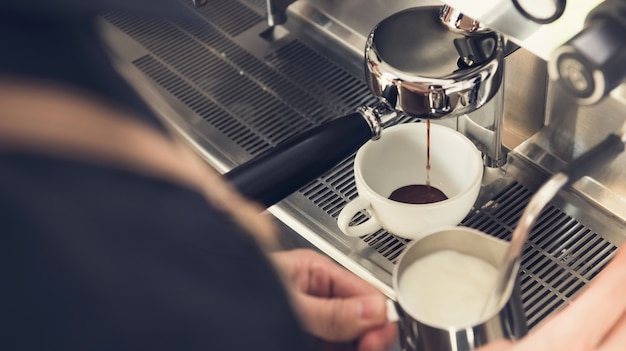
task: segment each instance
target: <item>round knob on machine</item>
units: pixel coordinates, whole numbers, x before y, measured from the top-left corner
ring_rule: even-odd
[[[566,0],[513,0],[513,3],[517,10],[525,17],[539,24],[544,24],[551,23],[560,18],[564,11],[566,6]]]
[[[585,28],[561,47],[554,52],[549,64],[549,71],[551,76],[556,79],[572,94],[578,98],[580,104],[592,104],[598,102],[626,78],[626,23],[626,2],[616,1],[612,4],[599,8],[604,11],[593,11],[587,19]]]

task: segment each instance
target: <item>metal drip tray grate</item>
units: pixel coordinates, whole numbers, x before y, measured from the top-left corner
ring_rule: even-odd
[[[529,327],[533,327],[544,318],[572,299],[574,295],[597,275],[611,258],[617,247],[557,208],[551,205],[542,212],[531,232],[522,256],[521,267],[521,278],[522,300],[527,316]],[[511,183],[479,209],[473,211],[463,221],[461,225],[473,228],[508,241],[524,209],[534,193],[518,183]],[[352,198],[357,196],[352,173],[352,159],[337,167],[338,169],[319,183],[303,189],[304,194],[319,207],[335,219],[343,206]],[[409,241],[381,230],[362,239],[386,259],[395,264],[399,256]],[[366,214],[361,214],[354,222],[366,219]]]
[[[344,66],[345,58],[329,55],[327,49],[321,49],[306,38],[292,35],[278,43],[268,43],[259,34],[263,28],[263,1],[208,0],[208,4],[197,11],[198,20],[191,23],[174,23],[109,14],[105,20],[143,49],[129,59],[165,96],[183,107],[179,116],[199,141],[199,145],[209,145],[214,157],[233,167],[255,156],[305,129],[375,101],[354,66]],[[523,254],[521,278],[524,308],[531,328],[551,313],[566,303],[601,271],[617,248],[601,236],[555,206],[545,209],[534,228]],[[347,238],[338,233],[335,220],[342,207],[357,195],[353,178],[351,157],[280,204],[277,208],[288,214],[290,225],[299,234],[315,233],[315,243],[342,257],[339,262],[356,265],[369,272],[384,285],[389,285],[391,269],[408,241],[381,231],[362,238]],[[470,214],[462,224],[508,240],[532,192],[514,180],[504,186],[495,196]],[[403,118],[397,123],[414,122],[409,118]]]

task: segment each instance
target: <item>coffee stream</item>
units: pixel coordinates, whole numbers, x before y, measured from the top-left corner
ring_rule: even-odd
[[[427,132],[427,155],[426,170],[427,176],[425,185],[419,184],[414,184],[401,187],[393,191],[389,198],[389,199],[400,202],[411,204],[426,204],[446,200],[447,196],[440,190],[430,185],[430,120],[426,120]]]
[[[430,171],[431,167],[430,162],[430,140],[431,142],[430,133],[430,120],[428,119],[426,120],[427,132],[426,136],[427,144],[427,150],[426,177],[426,186],[430,187]]]

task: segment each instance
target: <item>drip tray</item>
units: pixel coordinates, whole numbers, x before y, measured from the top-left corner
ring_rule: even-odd
[[[297,27],[284,27],[276,36],[268,35],[263,17],[264,1],[208,0],[208,5],[196,10],[197,20],[179,23],[109,14],[103,18],[103,32],[123,61],[130,63],[163,98],[152,101],[155,105],[165,102],[176,111],[164,117],[182,135],[218,170],[225,172],[306,129],[342,115],[374,100],[362,78],[362,59],[349,52],[333,51]],[[547,316],[567,303],[598,274],[614,253],[623,229],[575,194],[564,191],[543,212],[534,228],[523,254],[521,276],[523,303],[531,329]],[[391,275],[395,262],[408,242],[383,231],[361,238],[350,238],[340,233],[336,224],[337,215],[344,205],[357,196],[352,173],[353,156],[268,210],[294,233],[376,286],[393,299]],[[508,241],[526,203],[545,176],[513,151],[506,166],[501,169],[489,169],[477,205],[462,223]],[[410,118],[399,118],[398,123],[417,122]],[[366,219],[366,213],[355,221]]]

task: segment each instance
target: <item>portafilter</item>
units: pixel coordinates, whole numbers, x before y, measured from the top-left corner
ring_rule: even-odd
[[[426,6],[408,9],[389,16],[375,26],[367,38],[364,55],[365,78],[372,93],[379,99],[372,106],[360,106],[354,112],[310,129],[293,137],[225,174],[226,178],[246,197],[270,207],[329,170],[351,155],[368,140],[380,138],[385,126],[392,124],[402,114],[423,119],[438,119],[457,116],[474,111],[488,102],[497,92],[502,80],[504,52],[503,38],[499,34],[483,29],[477,32],[456,30],[441,20],[443,7]]]

